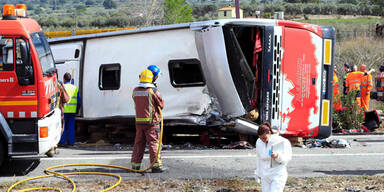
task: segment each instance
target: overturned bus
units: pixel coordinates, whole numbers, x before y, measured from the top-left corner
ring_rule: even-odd
[[[162,69],[162,76],[156,81],[165,101],[165,107],[163,111],[165,126],[192,125],[207,127],[216,127],[248,134],[256,134],[258,125],[263,122],[270,122],[273,128],[285,135],[307,137],[328,137],[331,133],[333,50],[335,35],[334,28],[281,20],[259,19],[238,19],[234,20],[218,20],[171,25],[59,38],[49,40],[59,74],[60,79],[66,71],[74,76],[74,84],[79,86],[79,90],[83,98],[82,109],[77,119],[81,121],[92,121],[114,119],[134,119],[135,111],[131,94],[138,82],[138,74],[149,65],[157,65]],[[252,111],[256,111],[257,117],[253,119],[245,118]]]

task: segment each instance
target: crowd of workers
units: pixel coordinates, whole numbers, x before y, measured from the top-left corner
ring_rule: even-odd
[[[153,164],[152,173],[160,173],[166,170],[162,165],[160,154],[157,150],[160,143],[160,127],[161,117],[159,109],[163,109],[164,103],[159,91],[155,82],[159,76],[160,70],[157,66],[151,65],[140,73],[138,86],[134,89],[132,95],[135,105],[135,111],[136,133],[132,155],[131,162],[132,169],[140,170],[146,145],[148,144],[150,159]],[[273,134],[271,127],[268,123],[264,123],[259,127],[258,134],[259,138],[256,144],[256,152],[257,156],[256,160],[257,168],[255,171],[256,176],[261,179],[262,192],[275,191],[283,191],[288,176],[286,166],[292,156],[292,152],[290,142],[286,139],[280,136]],[[67,72],[64,76],[64,85],[59,85],[60,93],[60,106],[63,112],[64,122],[63,132],[59,145],[74,145],[75,139],[75,115],[81,102],[77,87],[71,84],[71,75]],[[357,66],[352,67],[348,64],[344,64],[345,73],[343,83],[343,94],[348,94],[354,90],[356,93],[356,100],[358,105],[365,110],[369,109],[370,92],[373,86],[371,71],[367,72],[364,64],[360,66],[360,70],[357,70]],[[334,68],[333,79],[332,85],[333,85],[334,106],[336,110],[341,108],[339,85],[336,68]]]
[[[366,111],[369,110],[370,94],[373,87],[373,82],[371,73],[375,71],[373,70],[367,71],[367,68],[365,64],[360,65],[360,71],[355,64],[352,68],[349,64],[344,64],[345,75],[343,81],[343,94],[346,95],[352,93],[350,92],[355,92],[356,96],[356,101],[357,105]],[[333,105],[336,111],[342,109],[340,97],[341,95],[339,89],[339,84],[336,67],[334,69],[332,85],[333,85]]]
[[[148,144],[150,160],[153,164],[152,173],[161,173],[167,169],[163,167],[160,154],[157,150],[161,142],[160,140],[161,114],[160,110],[164,108],[164,102],[157,87],[156,81],[160,74],[160,70],[156,65],[151,65],[139,74],[139,84],[133,91],[132,95],[135,105],[135,111],[136,133],[131,160],[132,169],[140,170],[146,146]],[[292,157],[292,151],[290,142],[286,139],[274,133],[269,123],[263,123],[258,130],[258,134],[259,138],[256,144],[256,162],[257,168],[255,172],[256,177],[260,180],[263,192],[283,192],[288,175],[286,166]],[[59,144],[60,146],[68,145],[73,146],[75,142],[75,115],[79,109],[79,105],[81,101],[77,87],[70,83],[72,78],[67,72],[64,76],[64,85],[60,83],[58,86],[60,92],[59,103],[58,107],[62,110],[63,126],[62,135]]]

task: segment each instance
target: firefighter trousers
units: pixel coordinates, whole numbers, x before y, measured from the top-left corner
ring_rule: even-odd
[[[160,129],[159,125],[136,125],[136,133],[133,151],[131,161],[133,169],[134,168],[140,168],[144,153],[146,145],[147,143],[149,149],[150,161],[151,163],[155,160],[156,156],[157,154],[158,158],[154,165],[154,167],[161,167],[162,165],[160,157],[160,153],[158,154],[157,153],[159,143],[160,135]]]

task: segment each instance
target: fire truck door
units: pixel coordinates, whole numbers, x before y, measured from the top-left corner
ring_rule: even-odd
[[[33,67],[29,50],[29,46],[28,42],[21,38],[5,38],[7,42],[6,46],[1,46],[0,63],[0,86],[2,90],[0,93],[0,105],[1,111],[6,118],[37,118],[37,95]]]

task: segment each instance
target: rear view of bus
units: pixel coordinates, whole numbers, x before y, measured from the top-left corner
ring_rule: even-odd
[[[333,72],[333,48],[335,36],[335,31],[333,27],[324,27],[287,21],[278,21],[274,31],[273,57],[274,59],[272,70],[272,98],[272,106],[271,117],[272,125],[280,127],[281,134],[305,137],[315,137],[324,138],[330,136],[332,131],[331,124],[332,85],[331,84]]]
[[[218,99],[223,115],[227,117],[227,121],[234,120],[241,123],[241,118],[252,111],[257,111],[258,116],[256,120],[252,120],[254,124],[268,122],[282,134],[290,136],[311,137],[325,138],[331,135],[331,118],[332,88],[331,84],[333,72],[333,48],[335,36],[335,30],[331,27],[325,27],[289,21],[262,19],[245,19],[243,20],[226,20],[213,23],[205,23],[196,37],[198,44],[203,44],[198,49],[208,87]],[[252,126],[247,127],[254,130],[249,132],[254,134],[256,128]],[[235,126],[235,131],[240,126]]]

